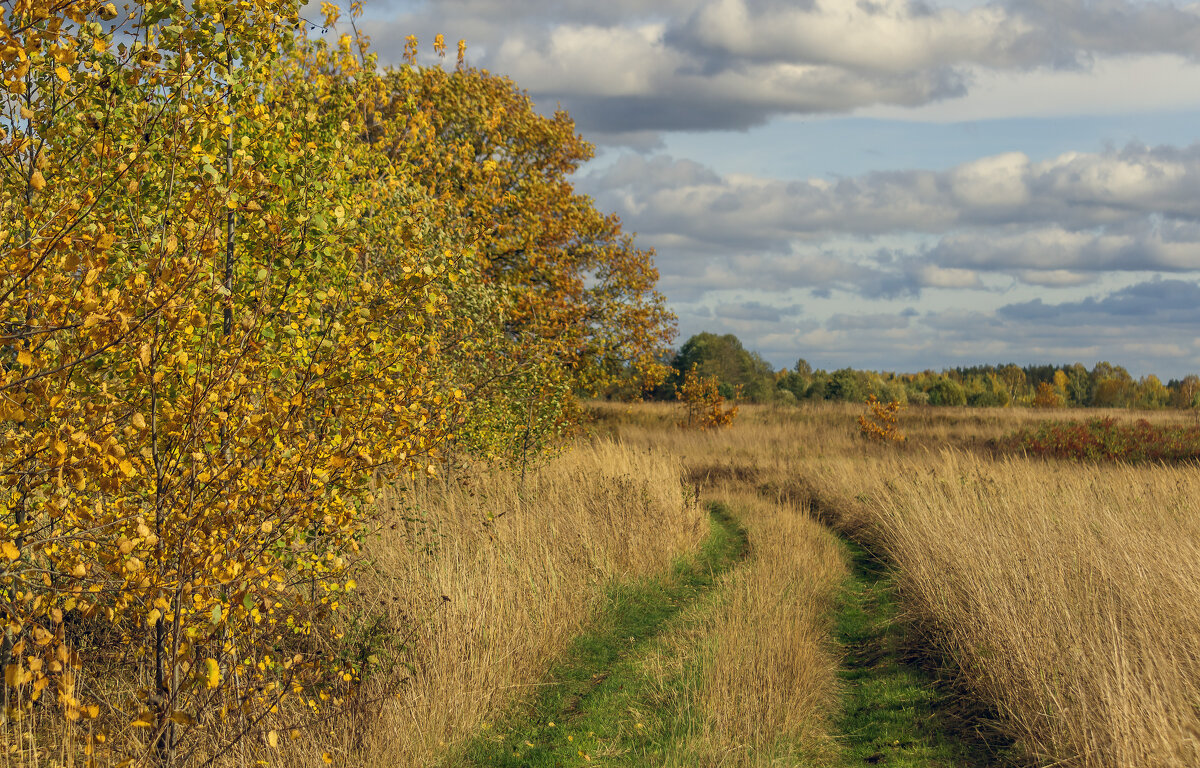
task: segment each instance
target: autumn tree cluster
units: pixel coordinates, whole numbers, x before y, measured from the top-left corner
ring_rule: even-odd
[[[274,744],[283,712],[296,723],[350,694],[364,670],[329,650],[337,638],[331,616],[354,584],[347,571],[371,512],[371,486],[381,473],[433,472],[449,451],[468,451],[502,461],[537,449],[571,420],[573,393],[603,387],[618,370],[652,377],[673,322],[656,290],[652,258],[570,186],[569,175],[591,154],[565,113],[543,118],[513,82],[465,65],[419,66],[411,39],[405,67],[381,70],[350,13],[284,0],[104,3],[93,0],[17,0],[0,4],[0,659],[4,672],[2,722],[58,717],[63,751],[104,764],[127,758],[171,764],[219,752],[250,733]],[[223,743],[195,737],[214,717],[227,724]]]

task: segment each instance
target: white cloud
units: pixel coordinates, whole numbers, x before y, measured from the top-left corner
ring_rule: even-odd
[[[1200,268],[1200,144],[1187,148],[1133,146],[1099,153],[1068,153],[1037,164],[1018,152],[979,159],[942,172],[917,170],[876,173],[831,182],[826,180],[781,181],[741,175],[721,177],[693,161],[627,155],[609,169],[583,179],[583,185],[604,207],[616,209],[651,245],[715,253],[767,251],[786,253],[839,236],[860,238],[912,234],[937,237],[929,251],[931,265],[952,270],[1147,270],[1188,271]],[[975,285],[973,276],[931,272],[923,284],[953,287]],[[1042,275],[1040,285],[1055,278]]]
[[[945,268],[930,264],[921,266],[917,271],[920,278],[919,286],[926,287],[960,289],[970,289],[982,287],[982,283],[976,271],[958,268]]]
[[[386,62],[399,60],[405,35],[466,37],[472,62],[513,77],[541,103],[563,102],[585,131],[610,139],[639,137],[645,131],[746,128],[777,115],[924,108],[958,102],[980,88],[989,103],[1053,109],[1111,107],[1111,84],[1126,83],[1125,93],[1145,103],[1176,104],[1199,93],[1200,68],[1184,66],[1200,54],[1200,15],[1191,8],[1164,2],[1057,0],[1006,0],[962,8],[932,6],[916,0],[815,0],[803,4],[773,0],[676,0],[661,3],[501,2],[494,0],[442,0],[366,24]],[[1166,70],[1189,73],[1184,79],[1161,77]],[[1140,76],[1125,74],[1132,65]]]
[[[1046,270],[1038,269],[1036,270],[1021,270],[1016,273],[1017,277],[1023,282],[1030,285],[1051,287],[1058,288],[1085,285],[1093,282],[1097,279],[1095,274],[1081,273],[1060,269]]]
[[[1022,207],[1030,201],[1031,193],[1029,187],[1030,160],[1021,152],[1013,152],[969,162],[956,168],[948,175],[953,196],[964,205],[979,209],[992,208],[1002,210]]]
[[[962,122],[1023,117],[1049,117],[1122,114],[1134,111],[1149,112],[1195,108],[1200,102],[1200,66],[1189,59],[1169,54],[1147,54],[1139,56],[1097,56],[1089,67],[1071,69],[997,70],[969,67],[965,76],[970,88],[959,98],[942,100],[914,107],[880,104],[861,108],[854,114],[874,118],[926,122]]]

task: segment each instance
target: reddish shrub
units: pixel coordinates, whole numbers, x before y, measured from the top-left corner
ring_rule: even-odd
[[[1134,462],[1179,462],[1200,460],[1200,426],[1166,425],[1156,426],[1141,418],[1132,424],[1120,424],[1113,418],[1092,419],[1086,423],[1069,421],[1048,421],[1033,430],[1022,430],[1000,441],[1000,447],[1005,450],[1055,458],[1079,460],[1102,460]]]

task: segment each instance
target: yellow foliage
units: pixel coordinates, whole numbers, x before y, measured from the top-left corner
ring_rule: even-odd
[[[17,3],[4,15],[0,63],[0,243],[0,654],[10,701],[24,701],[54,683],[67,721],[93,710],[97,685],[75,685],[76,676],[95,678],[116,649],[145,686],[96,711],[136,711],[150,738],[109,717],[95,728],[107,734],[100,761],[143,760],[196,738],[199,726],[177,712],[235,708],[244,718],[266,717],[294,699],[307,709],[334,706],[358,676],[337,654],[332,615],[345,595],[372,509],[372,487],[384,475],[434,474],[452,439],[466,434],[508,455],[531,451],[572,418],[572,388],[589,385],[626,360],[650,360],[670,329],[649,257],[565,180],[591,153],[566,117],[540,118],[511,82],[462,67],[453,73],[410,67],[383,74],[358,32],[329,42],[304,36],[296,0],[230,4],[197,0],[192,3]],[[488,147],[490,166],[468,153],[476,138]],[[326,25],[338,23],[337,6],[321,4]],[[490,413],[498,390],[508,410]]]
[[[897,415],[903,406],[897,401],[893,401],[886,403],[878,400],[873,394],[866,399],[867,412],[857,417],[860,434],[871,439],[886,442],[900,443],[905,441],[906,437],[897,428]]]
[[[725,398],[720,394],[718,381],[715,376],[700,377],[695,364],[685,375],[683,385],[677,388],[677,396],[685,404],[687,416],[681,426],[703,429],[727,427],[731,425],[738,412],[737,404],[725,407]]]
[[[1065,404],[1065,398],[1061,390],[1053,384],[1047,381],[1039,382],[1033,401],[1033,406],[1044,408],[1063,407]]]

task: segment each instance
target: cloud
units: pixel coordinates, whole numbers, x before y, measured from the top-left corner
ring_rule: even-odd
[[[774,306],[758,301],[744,301],[733,303],[723,303],[715,307],[714,313],[715,317],[730,320],[738,320],[767,323],[779,323],[786,317],[792,317],[803,311],[798,305],[782,306]]]
[[[1079,286],[1094,282],[1097,278],[1096,274],[1079,273],[1061,269],[1044,270],[1039,268],[1032,270],[1020,270],[1016,274],[1020,281],[1029,285],[1060,288],[1065,287]]]
[[[1200,270],[1200,143],[1186,148],[1131,146],[1094,153],[1069,152],[1037,163],[1020,152],[984,157],[941,171],[919,169],[868,173],[857,177],[785,181],[744,175],[720,175],[696,161],[626,153],[606,168],[585,176],[578,185],[604,209],[617,211],[642,242],[656,248],[667,294],[685,284],[689,300],[708,292],[742,287],[771,293],[796,288],[849,291],[868,298],[915,296],[925,289],[980,290],[997,287],[987,276],[1005,276],[1027,285],[1056,289],[1083,286],[1104,274],[1146,272],[1185,274]]]
[[[1158,328],[1169,327],[1184,329],[1193,337],[1195,328],[1200,327],[1200,285],[1193,281],[1161,279],[1140,283],[1121,289],[1103,297],[1090,297],[1081,301],[1049,304],[1040,299],[1004,306],[996,313],[1003,317],[1028,321],[1063,323],[1073,325],[1124,327],[1133,321],[1152,321]]]
[[[1200,342],[1194,330],[1200,326],[1200,284],[1188,280],[1148,280],[1077,300],[1054,302],[1039,300],[1009,303],[991,311],[952,307],[940,309],[910,307],[897,312],[836,312],[822,322],[786,323],[721,318],[720,313],[702,318],[698,313],[681,313],[682,338],[702,330],[737,333],[748,348],[758,350],[777,367],[789,366],[800,356],[816,366],[831,370],[846,366],[884,370],[912,371],[997,362],[1069,364],[1078,361],[1089,366],[1104,358],[1124,365],[1136,376],[1154,372],[1165,380],[1200,371]]]
[[[945,171],[912,170],[875,172],[852,178],[786,181],[746,176],[720,177],[689,160],[626,154],[611,168],[581,179],[580,186],[605,204],[630,214],[637,230],[650,234],[674,227],[684,218],[700,228],[692,230],[696,239],[725,246],[769,244],[836,233],[879,234],[901,232],[941,233],[955,228],[1042,224],[1068,232],[1118,225],[1153,215],[1191,222],[1200,216],[1194,201],[1200,196],[1200,143],[1186,148],[1131,146],[1097,153],[1068,153],[1036,163],[1020,152],[977,159]],[[1186,231],[1178,227],[1162,234],[1165,248]],[[1162,253],[1166,263],[1180,258]],[[1179,268],[1192,268],[1184,258]]]
[[[982,72],[1082,71],[1114,57],[1169,55],[1194,62],[1200,54],[1200,16],[1190,7],[1132,0],[1006,0],[964,9],[935,7],[913,0],[672,0],[650,4],[634,2],[499,2],[495,0],[443,0],[418,4],[400,4],[389,18],[375,17],[365,25],[385,61],[397,61],[408,33],[430,39],[437,32],[469,40],[472,63],[513,77],[546,107],[561,101],[584,131],[615,140],[638,138],[644,147],[646,131],[744,129],[778,115],[844,112],[875,105],[914,107],[965,96]]]
[[[850,314],[839,313],[834,315],[826,321],[825,328],[834,331],[867,331],[904,328],[909,327],[912,313],[894,313]]]
[[[1039,284],[1052,285],[1058,275],[1108,271],[1142,271],[1183,272],[1200,270],[1200,226],[1192,222],[1160,222],[1152,214],[1136,222],[1134,226],[1096,231],[1071,231],[1058,227],[1038,227],[1013,233],[975,232],[945,236],[932,251],[930,257],[939,264],[951,264],[989,270],[1011,270],[1022,267],[1016,274],[1042,275]]]

